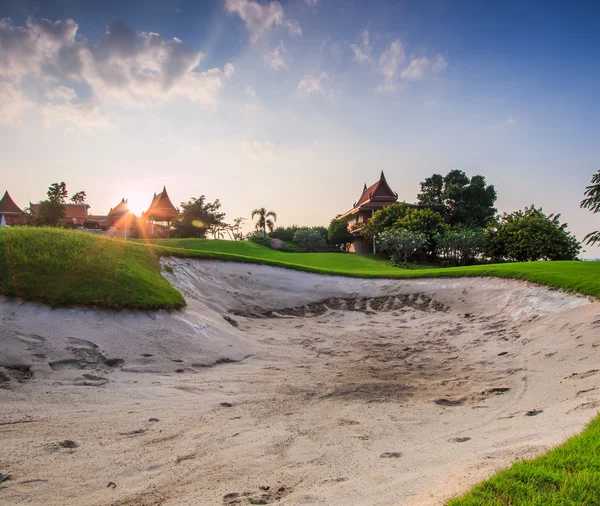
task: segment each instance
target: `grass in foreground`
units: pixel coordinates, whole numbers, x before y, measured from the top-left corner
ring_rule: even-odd
[[[465,495],[449,502],[447,506],[478,506],[482,505],[497,506],[522,505],[535,506],[596,506],[600,504],[600,417],[592,421],[582,433],[572,438],[559,447],[535,459],[519,462],[475,487]]]
[[[288,253],[275,250],[247,241],[226,241],[199,239],[170,239],[149,242],[158,246],[161,254],[264,264],[317,273],[358,277],[387,278],[462,277],[487,276],[519,279],[600,298],[600,262],[567,261],[563,262],[541,262],[494,264],[448,268],[405,269],[393,267],[390,262],[373,255],[357,255],[334,253]]]
[[[83,304],[115,308],[177,308],[184,305],[184,300],[180,293],[161,276],[157,252],[153,249],[140,244],[105,238],[77,231],[16,227],[8,229],[0,229],[0,293],[12,296],[18,296],[28,300],[38,300],[54,306]]]

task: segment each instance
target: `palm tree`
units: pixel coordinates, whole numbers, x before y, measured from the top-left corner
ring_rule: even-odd
[[[581,202],[580,207],[588,209],[594,213],[600,213],[600,170],[598,170],[597,174],[594,174],[592,178],[591,185],[587,186],[584,195],[587,197]],[[586,235],[584,239],[588,244],[592,245],[600,241],[600,231],[595,231]]]
[[[258,208],[252,211],[252,220],[258,215],[258,219],[255,226],[256,230],[263,230],[263,237],[266,241],[267,237],[267,228],[272,232],[277,216],[275,212],[271,211],[267,211],[263,206],[262,208]]]

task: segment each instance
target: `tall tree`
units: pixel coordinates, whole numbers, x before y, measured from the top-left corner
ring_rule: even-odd
[[[84,204],[86,200],[87,196],[85,191],[77,191],[70,199],[70,201],[74,204]]]
[[[328,239],[329,243],[335,245],[339,245],[345,252],[349,247],[353,240],[353,235],[349,232],[348,227],[348,222],[343,219],[333,219],[330,223],[328,230]]]
[[[221,203],[218,199],[213,202],[206,202],[206,197],[203,195],[198,198],[193,198],[186,202],[181,203],[181,214],[175,218],[172,223],[175,228],[175,232],[178,237],[193,237],[204,238],[209,230],[214,231],[220,231],[226,213],[220,212]]]
[[[272,211],[268,211],[263,206],[262,208],[258,208],[252,211],[251,219],[254,219],[257,215],[258,219],[255,225],[256,230],[262,231],[264,240],[268,239],[267,238],[267,227],[271,232],[274,227],[274,223],[277,219],[276,213]]]
[[[68,197],[68,193],[65,182],[55,183],[51,184],[47,191],[48,201],[61,204],[65,204],[66,200]]]
[[[421,183],[421,191],[417,198],[420,205],[441,213],[449,225],[457,225],[471,227],[485,227],[494,216],[496,212],[494,205],[497,197],[494,185],[487,185],[484,176],[476,175],[470,178],[462,171],[457,169],[449,172],[445,177],[435,174]]]
[[[587,186],[584,194],[586,198],[581,202],[580,207],[588,209],[594,213],[600,213],[600,169],[598,172],[592,176],[591,185]],[[600,230],[589,233],[585,236],[584,240],[587,244],[592,245],[600,241]]]

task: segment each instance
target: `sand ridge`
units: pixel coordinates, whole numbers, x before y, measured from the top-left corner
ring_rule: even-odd
[[[514,281],[493,279],[367,280],[316,275],[263,266],[166,258],[173,271],[164,275],[184,294],[189,306],[181,312],[144,314],[81,309],[59,310],[3,299],[0,306],[0,322],[3,342],[0,428],[4,442],[0,460],[0,472],[11,471],[14,478],[0,486],[0,501],[23,504],[316,504],[339,505],[438,504],[518,458],[536,455],[581,429],[599,410],[599,391],[600,306],[588,299]],[[64,439],[77,442],[75,449],[58,445]]]

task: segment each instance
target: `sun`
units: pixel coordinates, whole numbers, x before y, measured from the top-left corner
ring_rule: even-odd
[[[150,203],[148,200],[148,196],[137,192],[130,192],[126,197],[128,200],[128,209],[132,212],[137,216],[141,216],[142,212],[146,210]]]

